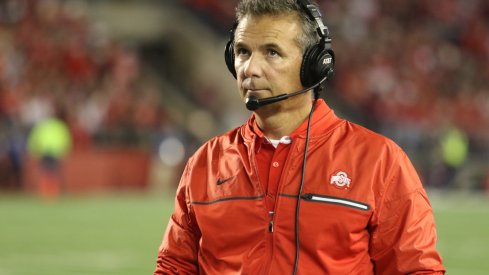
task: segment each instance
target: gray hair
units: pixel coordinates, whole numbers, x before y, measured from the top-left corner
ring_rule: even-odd
[[[297,39],[298,46],[304,51],[319,41],[319,36],[316,31],[317,27],[317,23],[310,20],[307,14],[301,7],[297,0],[240,0],[236,8],[236,18],[238,22],[247,16],[279,15],[293,13],[297,14],[302,28],[302,32]],[[318,6],[314,1],[310,2]]]

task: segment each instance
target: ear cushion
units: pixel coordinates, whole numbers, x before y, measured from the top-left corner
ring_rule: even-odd
[[[300,74],[301,82],[304,87],[308,87],[312,86],[318,82],[325,77],[328,79],[332,78],[334,73],[333,67],[334,65],[334,52],[330,49],[325,49],[325,47],[320,44],[317,44],[307,49],[303,56]]]
[[[237,78],[237,76],[234,65],[234,41],[231,40],[226,44],[224,53],[225,61],[226,64],[228,69],[234,77],[235,78]]]

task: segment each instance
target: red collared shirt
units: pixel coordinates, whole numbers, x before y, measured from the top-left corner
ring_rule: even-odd
[[[274,146],[259,127],[255,119],[251,128],[256,135],[255,148],[255,154],[259,177],[259,180],[266,196],[266,203],[269,211],[274,211],[276,198],[283,169],[288,158],[289,152],[291,147],[289,142],[299,135],[304,135],[307,130],[307,118],[301,125],[288,136],[282,137],[277,147]],[[313,123],[315,124],[327,115],[328,109],[319,107],[315,112],[313,118]]]
[[[257,135],[255,151],[256,162],[258,168],[259,180],[266,196],[266,203],[269,211],[273,211],[275,204],[279,182],[282,174],[283,168],[290,150],[290,144],[280,142],[276,148],[273,145],[263,134],[255,122],[253,129]]]

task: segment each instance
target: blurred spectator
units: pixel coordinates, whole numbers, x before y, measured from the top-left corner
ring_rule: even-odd
[[[457,173],[467,161],[469,142],[465,134],[457,128],[452,126],[449,126],[441,132],[439,143],[434,151],[437,153],[436,159],[433,163],[433,168],[431,171],[430,177],[428,184],[433,187],[438,187],[446,189],[451,188],[454,186]]]
[[[17,191],[21,190],[22,186],[24,160],[25,144],[25,138],[17,121],[5,118],[0,121],[0,190],[13,191]]]
[[[61,162],[67,155],[71,149],[72,141],[70,130],[65,122],[65,113],[60,109],[55,116],[44,119],[35,124],[28,137],[28,152],[38,164],[40,173],[38,185],[39,191],[43,198],[51,200],[58,197],[62,187]]]

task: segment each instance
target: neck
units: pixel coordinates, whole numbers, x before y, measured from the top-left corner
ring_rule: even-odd
[[[286,110],[280,109],[284,106],[276,105],[270,105],[269,108],[261,108],[255,111],[256,121],[259,127],[268,138],[273,139],[278,139],[289,135],[303,123],[307,118],[312,107],[312,103],[309,96],[309,100],[305,104],[301,104],[300,107]]]

